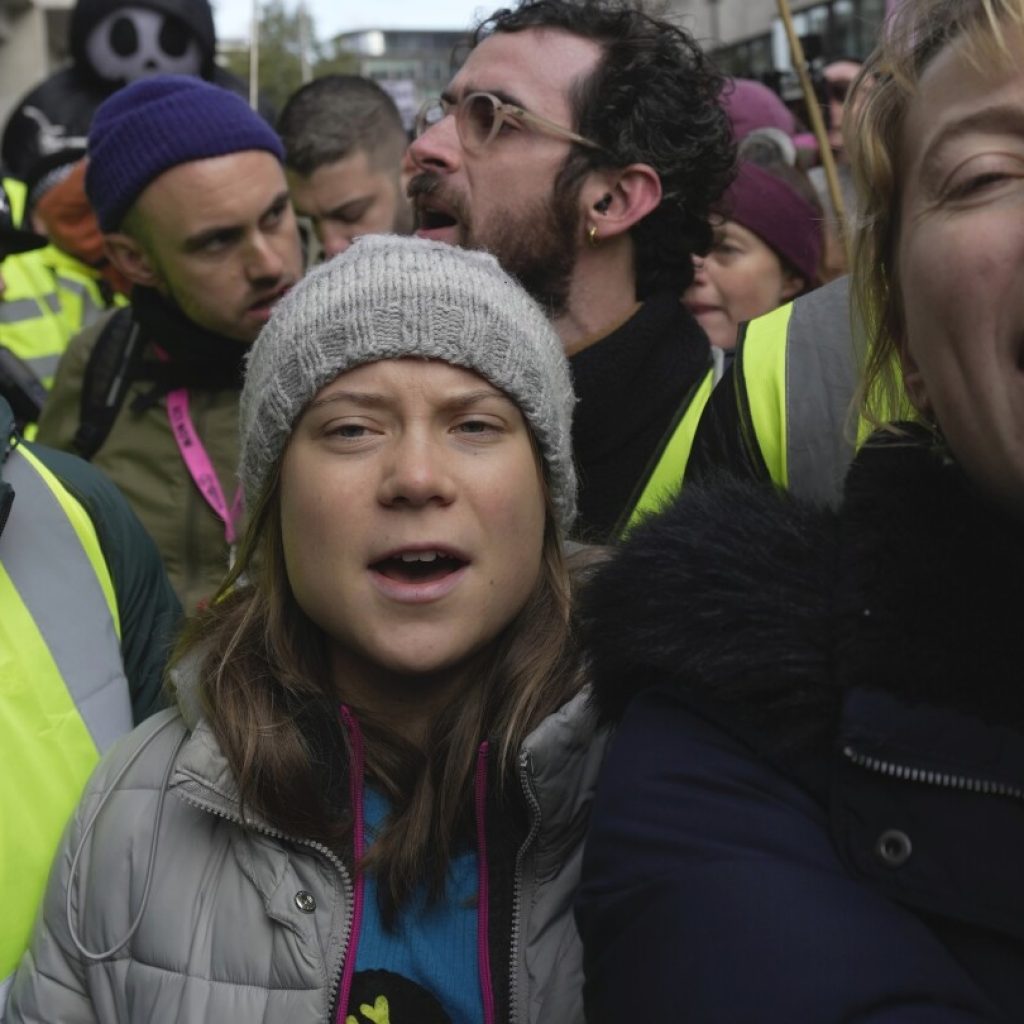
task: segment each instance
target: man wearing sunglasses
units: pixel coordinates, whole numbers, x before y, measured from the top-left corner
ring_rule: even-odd
[[[710,245],[709,210],[729,182],[734,157],[730,128],[717,98],[723,82],[687,32],[616,0],[580,4],[567,0],[527,0],[516,9],[497,12],[477,29],[469,56],[440,99],[423,106],[409,153],[417,171],[409,185],[420,236],[491,251],[548,310],[570,357],[579,401],[574,422],[574,450],[581,477],[581,536],[603,541],[621,531],[649,482],[654,464],[708,375],[708,340],[678,299],[692,277],[692,256]]]

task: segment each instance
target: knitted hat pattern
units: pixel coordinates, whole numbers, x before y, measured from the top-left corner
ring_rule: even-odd
[[[380,360],[414,357],[439,360],[477,373],[515,402],[531,429],[546,464],[548,481],[559,524],[567,532],[576,516],[576,482],[572,459],[571,414],[575,401],[568,365],[559,339],[540,308],[490,255],[423,239],[366,235],[343,253],[310,272],[278,305],[249,353],[240,407],[240,480],[251,502],[260,494],[300,415],[321,388],[349,369]]]
[[[142,191],[161,174],[180,164],[250,150],[265,150],[284,162],[283,144],[273,130],[239,95],[195,77],[179,75],[157,75],[137,80],[112,94],[96,111],[88,138],[89,162],[85,181],[86,191],[104,233],[117,230],[123,218]]]
[[[751,162],[740,160],[736,177],[726,193],[722,206],[726,215],[758,236],[777,254],[791,265],[810,287],[816,286],[824,242],[821,212],[787,183],[767,170]]]

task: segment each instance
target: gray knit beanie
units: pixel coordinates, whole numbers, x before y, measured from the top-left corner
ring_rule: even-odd
[[[254,501],[283,451],[298,418],[319,390],[345,371],[366,363],[409,356],[435,359],[473,371],[512,398],[527,421],[545,461],[553,502],[562,529],[568,532],[576,513],[576,479],[571,452],[571,414],[575,399],[561,342],[540,308],[490,255],[421,239],[392,236],[364,236],[343,253],[310,272],[278,305],[249,353],[240,409],[241,453],[239,473],[246,495]]]

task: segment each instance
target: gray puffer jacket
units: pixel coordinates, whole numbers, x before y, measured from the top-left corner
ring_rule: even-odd
[[[7,1011],[7,1022],[135,1022],[139,1024],[333,1020],[349,935],[353,885],[348,867],[323,846],[284,836],[261,820],[241,821],[234,777],[206,722],[187,724],[179,710],[155,716],[119,742],[99,765],[63,838],[31,945],[15,976]],[[571,912],[594,783],[605,745],[584,691],[545,721],[527,739],[519,756],[524,818],[505,860],[511,885],[491,878],[491,895],[510,910],[492,909],[491,947],[498,1020],[559,1024],[582,1020],[580,944]]]

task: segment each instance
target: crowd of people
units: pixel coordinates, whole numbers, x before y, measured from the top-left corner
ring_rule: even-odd
[[[277,117],[251,107],[215,63],[208,5],[77,0],[75,61],[26,95],[4,129],[0,225],[0,897],[0,1021],[334,1021],[340,1024],[468,1024],[654,1021],[1016,1022],[1024,1018],[1024,703],[1015,697],[1014,621],[1024,602],[1024,406],[1019,287],[1024,248],[1024,0],[901,0],[865,64],[830,64],[831,135],[847,209],[829,209],[810,134],[762,83],[726,79],[690,33],[632,0],[523,0],[482,20],[443,94],[424,103],[409,136],[388,93],[359,76],[329,75],[299,88]],[[153,55],[124,53],[126,23]]]

